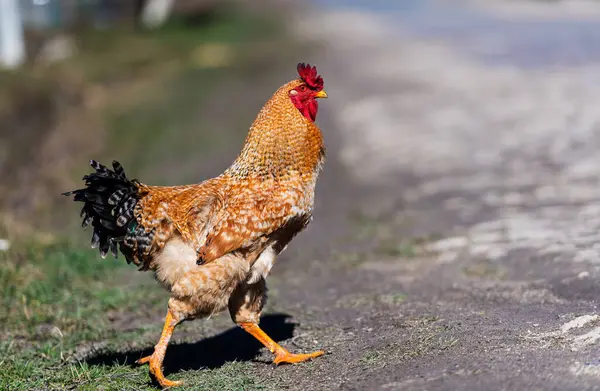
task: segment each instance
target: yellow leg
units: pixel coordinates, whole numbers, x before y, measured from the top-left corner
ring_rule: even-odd
[[[169,309],[166,318],[162,333],[158,343],[155,347],[153,354],[142,358],[136,361],[137,364],[144,364],[149,363],[149,369],[151,374],[161,386],[163,388],[167,388],[182,385],[183,381],[171,381],[165,378],[162,371],[162,366],[167,347],[172,334],[179,321]]]
[[[293,354],[289,352],[274,341],[255,323],[250,323],[244,322],[239,324],[243,329],[254,337],[266,347],[270,351],[275,354],[275,358],[273,362],[277,365],[284,363],[289,363],[291,364],[303,362],[320,356],[324,354],[323,350],[307,354]]]

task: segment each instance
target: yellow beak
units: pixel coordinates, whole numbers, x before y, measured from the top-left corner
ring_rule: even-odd
[[[327,98],[328,96],[326,92],[324,91],[326,90],[322,90],[316,93],[318,94],[315,94],[315,98]]]

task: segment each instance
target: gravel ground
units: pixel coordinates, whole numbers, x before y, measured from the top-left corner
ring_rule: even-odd
[[[324,76],[330,99],[322,105],[321,123],[329,145],[329,161],[321,182],[315,222],[285,258],[304,258],[305,278],[296,273],[301,262],[283,262],[273,281],[278,303],[302,303],[303,314],[298,317],[317,328],[309,335],[332,353],[290,386],[294,389],[474,390],[600,390],[600,364],[598,360],[600,276],[600,110],[599,64],[593,60],[569,61],[569,42],[550,52],[568,58],[561,62],[524,66],[517,61],[490,61],[480,47],[466,47],[458,40],[423,37],[399,29],[387,15],[335,10],[309,14],[297,21],[298,36],[318,43],[323,49],[316,62]],[[327,263],[304,247],[318,244],[329,250]],[[489,36],[488,49],[508,44],[498,34]]]

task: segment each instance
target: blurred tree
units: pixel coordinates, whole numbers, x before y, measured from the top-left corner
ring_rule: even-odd
[[[25,48],[22,22],[17,0],[2,0],[0,3],[0,64],[5,67],[12,68],[16,67],[23,63],[25,59]]]

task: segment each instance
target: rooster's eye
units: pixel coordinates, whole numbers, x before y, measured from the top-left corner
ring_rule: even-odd
[[[301,92],[305,92],[306,90],[306,86],[302,85],[299,87],[299,88]]]

